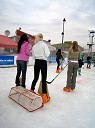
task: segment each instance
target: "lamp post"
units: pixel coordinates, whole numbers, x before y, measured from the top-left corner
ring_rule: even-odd
[[[89,44],[89,54],[90,52],[92,56],[92,46],[95,45],[93,42],[94,34],[95,36],[95,31],[93,30],[89,30],[89,36],[91,39],[91,43],[87,44],[88,46]]]
[[[62,37],[62,50],[63,52],[63,48],[64,36],[64,24],[66,21],[65,17],[63,20],[63,32],[61,33]]]

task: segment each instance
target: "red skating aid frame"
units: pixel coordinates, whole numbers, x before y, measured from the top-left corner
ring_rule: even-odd
[[[32,93],[27,89],[24,88],[20,86],[16,86],[18,87],[12,87],[9,94],[9,98],[10,98],[20,105],[24,108],[28,110],[30,112],[34,111],[42,107],[43,107],[43,101],[41,96],[37,94]]]

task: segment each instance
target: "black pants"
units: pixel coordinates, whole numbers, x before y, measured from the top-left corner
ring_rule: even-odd
[[[16,86],[20,86],[20,79],[19,78],[22,72],[22,85],[21,86],[25,88],[27,86],[25,85],[26,77],[27,65],[27,61],[17,60],[17,73],[15,82]]]
[[[37,82],[39,77],[40,71],[41,69],[41,75],[42,79],[41,77],[42,81],[42,93],[46,94],[47,92],[47,88],[46,90],[47,86],[46,82],[47,76],[47,61],[45,60],[41,60],[37,59],[35,60],[34,71],[34,79],[31,86],[31,90],[34,90],[35,88],[35,86]]]
[[[57,71],[59,69],[60,63],[59,59],[57,58],[56,57],[57,67]]]

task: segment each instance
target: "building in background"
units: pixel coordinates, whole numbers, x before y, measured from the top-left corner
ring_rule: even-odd
[[[72,44],[72,41],[65,41],[63,44],[63,51],[64,57],[68,57],[67,56],[68,51]],[[62,43],[60,43],[58,44],[51,45],[57,48],[56,49],[53,53],[53,56],[56,56],[56,53],[58,49],[61,49],[62,45]],[[79,48],[81,52],[84,51],[84,48],[79,45]]]
[[[0,35],[0,55],[6,55],[12,53],[10,52],[14,53],[16,51],[17,47],[17,43],[9,38],[9,37],[4,35]]]

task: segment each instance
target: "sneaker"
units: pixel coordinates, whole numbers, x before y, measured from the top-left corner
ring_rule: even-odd
[[[64,87],[63,90],[64,91],[68,92],[72,91],[71,88]]]
[[[42,94],[43,103],[46,103],[50,101],[50,96],[49,98],[46,94]]]

